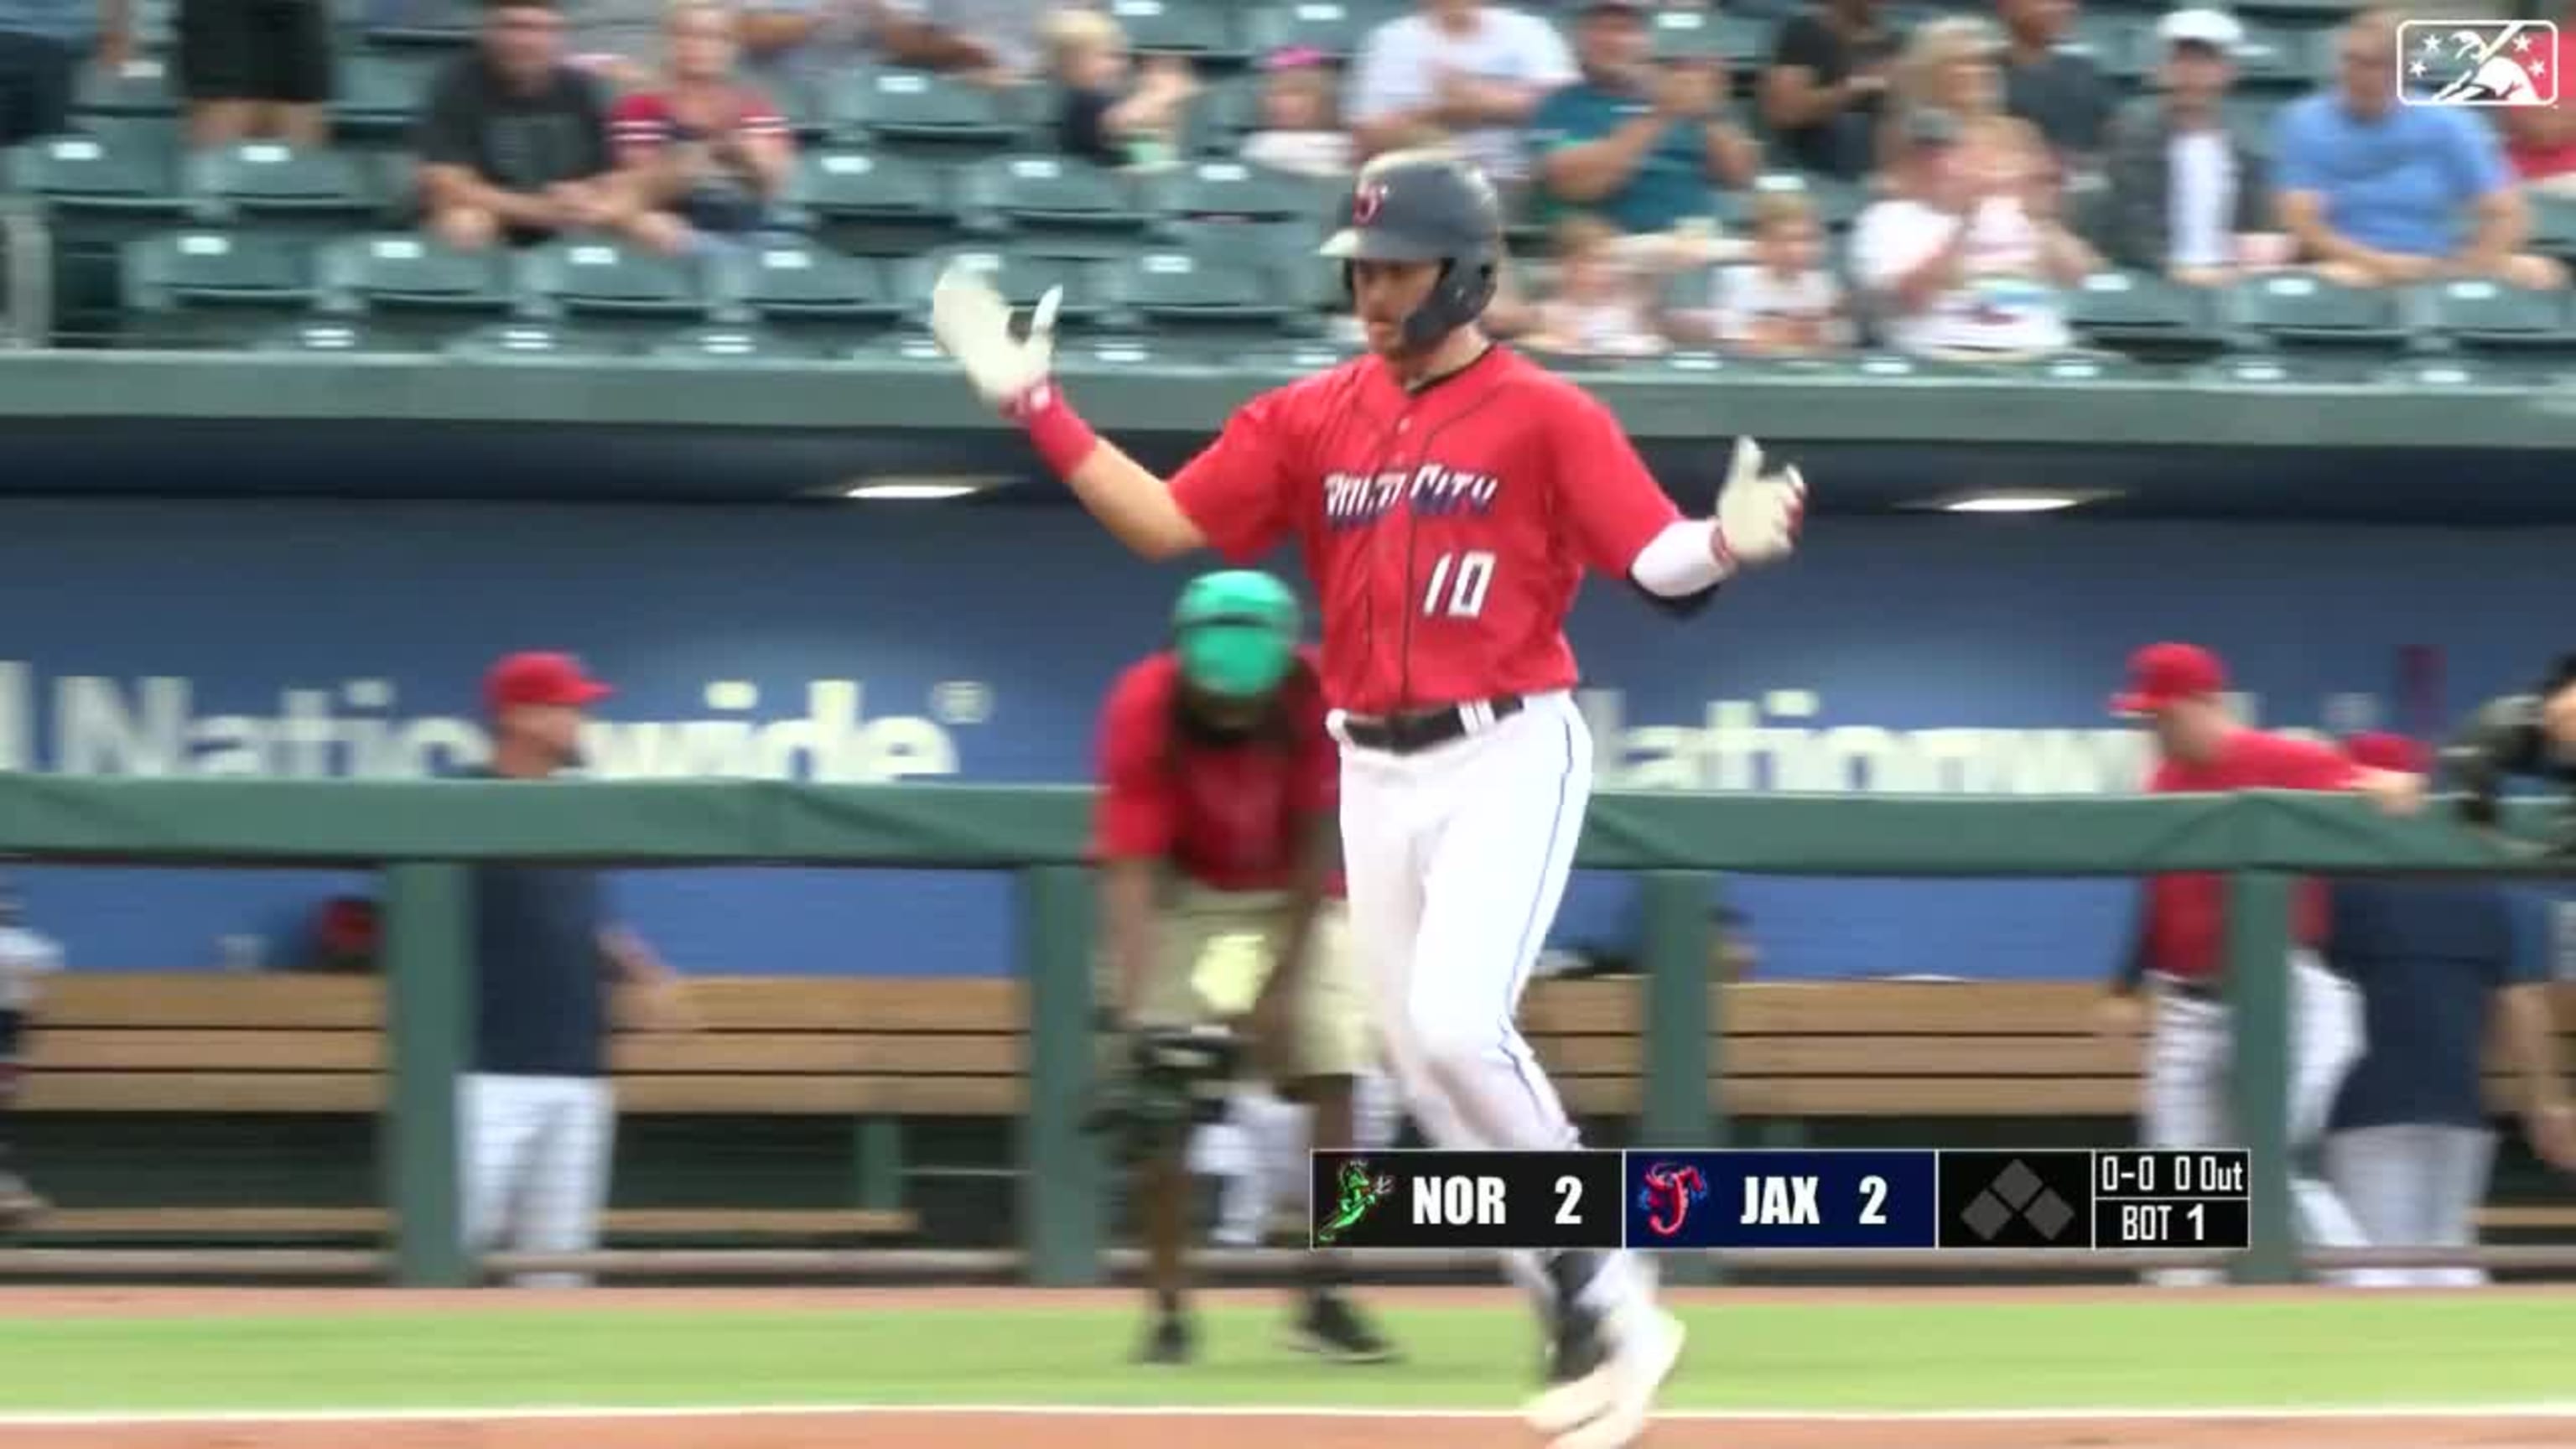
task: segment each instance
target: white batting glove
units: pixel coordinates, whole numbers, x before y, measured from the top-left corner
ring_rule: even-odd
[[[931,328],[942,350],[960,366],[976,390],[992,408],[1011,413],[1048,380],[1051,370],[1054,322],[1061,300],[1061,288],[1049,288],[1031,313],[1025,339],[1012,336],[1010,305],[979,272],[954,264],[937,279],[932,295]]]
[[[1762,448],[1750,438],[1739,437],[1716,507],[1717,540],[1727,559],[1737,566],[1754,566],[1786,558],[1793,550],[1803,518],[1807,487],[1795,466],[1777,473],[1762,473]]]

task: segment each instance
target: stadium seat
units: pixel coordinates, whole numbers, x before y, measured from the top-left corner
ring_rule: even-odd
[[[1236,17],[1228,7],[1205,0],[1110,0],[1106,10],[1125,32],[1131,49],[1144,55],[1169,54],[1189,57],[1195,65],[1222,68],[1239,67],[1249,56],[1235,23]]]
[[[195,228],[154,235],[128,243],[124,249],[124,346],[183,347],[238,345],[308,313],[319,297],[310,245],[300,238],[255,232],[232,232]]]
[[[726,285],[730,299],[775,330],[783,332],[831,329],[851,338],[863,331],[892,326],[912,310],[889,278],[886,265],[878,260],[843,256],[800,238],[776,240],[752,247],[728,263]]]
[[[1143,203],[1161,225],[1187,221],[1293,223],[1319,233],[1336,220],[1336,208],[1346,188],[1238,161],[1208,159],[1184,163],[1147,183]]]
[[[760,328],[735,324],[708,324],[687,329],[650,345],[645,355],[665,361],[717,364],[788,364],[813,361],[819,355],[814,348]]]
[[[172,89],[174,79],[160,60],[138,60],[112,72],[98,66],[82,66],[74,107],[76,114],[83,117],[165,117],[175,115],[179,105]]]
[[[1767,58],[1772,44],[1774,25],[1761,17],[1731,13],[1717,14],[1702,10],[1665,8],[1652,11],[1653,43],[1657,57],[1670,60],[1718,58],[1735,67]]]
[[[2576,198],[2567,198],[2526,190],[2532,220],[2529,246],[2536,252],[2563,259],[2576,258]]]
[[[324,247],[318,263],[322,310],[339,318],[364,317],[379,334],[429,348],[509,313],[515,301],[507,253],[460,253],[416,234],[389,234],[347,238]]]
[[[361,34],[369,47],[461,48],[473,43],[484,7],[480,0],[377,0],[370,4]]]
[[[953,157],[998,152],[1019,143],[1028,130],[1023,118],[997,93],[959,80],[924,71],[888,68],[848,73],[836,79],[827,104],[834,136],[842,141]]]
[[[182,163],[182,178],[194,214],[207,225],[230,225],[246,221],[268,226],[294,224],[338,231],[379,218],[383,209],[378,180],[359,156],[344,151],[296,148],[270,142],[249,142],[192,155]]]
[[[1262,57],[1287,48],[1309,48],[1341,61],[1357,54],[1370,29],[1399,10],[1397,6],[1365,0],[1292,0],[1256,10],[1247,19],[1246,34],[1252,53]]]
[[[919,159],[843,150],[803,154],[785,199],[813,217],[813,230],[835,248],[863,255],[911,256],[951,239],[958,223],[945,169]]]
[[[438,71],[448,60],[436,52],[408,51],[390,53],[360,53],[343,57],[337,73],[333,111],[333,135],[338,139],[358,144],[398,142],[411,134]]]
[[[1220,78],[1202,86],[1185,111],[1181,129],[1184,150],[1192,155],[1219,157],[1240,156],[1246,136],[1260,125],[1261,83],[1257,75]]]
[[[6,153],[5,189],[38,199],[55,216],[73,213],[144,218],[165,223],[182,218],[184,210],[175,151],[167,139],[156,144],[135,133],[115,132],[103,134],[69,134],[27,143]]]
[[[2321,51],[2307,32],[2257,22],[2245,24],[2243,39],[2232,54],[2238,73],[2239,104],[2245,99],[2245,92],[2257,92],[2268,100],[2301,93],[2331,75],[2331,37]],[[2314,69],[2321,57],[2329,62],[2328,70]]]
[[[2059,48],[2088,58],[2101,73],[2115,83],[2132,82],[2154,68],[2157,57],[2149,36],[2136,18],[2114,12],[2085,11],[2078,14],[2070,34]]]
[[[1059,327],[1068,331],[1101,325],[1114,320],[1117,291],[1113,280],[1103,274],[1103,262],[1027,254],[1003,248],[970,247],[954,249],[934,259],[932,275],[956,265],[982,274],[1016,310],[1032,306],[1052,287],[1064,288],[1059,313]]]
[[[1117,173],[1060,155],[1023,154],[990,158],[966,170],[959,187],[960,219],[967,232],[994,237],[1008,236],[1014,247],[1076,257],[1111,257],[1133,248],[1150,219],[1130,180]]]
[[[2408,341],[2411,334],[2399,305],[2399,294],[2383,290],[2345,288],[2307,272],[2288,272],[2251,278],[2231,288],[2231,304],[2242,323],[2274,346],[2290,350],[2394,352]]]
[[[518,311],[523,317],[571,323],[588,336],[633,340],[669,332],[675,325],[715,320],[716,301],[703,265],[694,260],[662,257],[606,239],[561,240],[532,249],[522,257],[517,273]]]
[[[385,337],[359,319],[332,317],[305,318],[251,340],[250,351],[267,353],[336,354],[416,351],[408,340]]]
[[[2434,336],[2453,347],[2475,353],[2513,353],[2568,352],[2576,349],[2576,326],[2572,326],[2568,293],[2519,289],[2483,279],[2451,279],[2419,289],[2420,317]]]
[[[2210,295],[2201,289],[2184,286],[2147,273],[2104,271],[2087,276],[2068,298],[2070,326],[2089,344],[2148,361],[2177,362],[2212,358],[2226,349],[2229,340]]]
[[[520,318],[487,325],[457,337],[439,349],[443,355],[467,361],[502,362],[589,361],[622,351],[558,323]]]
[[[1181,337],[1254,339],[1272,336],[1312,317],[1281,284],[1274,268],[1259,259],[1168,249],[1143,252],[1118,264],[1112,284],[1123,307],[1155,333]]]

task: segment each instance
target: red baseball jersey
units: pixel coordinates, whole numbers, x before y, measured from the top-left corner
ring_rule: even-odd
[[[629,163],[653,155],[676,137],[697,129],[683,124],[675,111],[672,97],[662,92],[634,92],[618,99],[610,115],[611,138],[622,163]],[[786,137],[790,131],[777,108],[760,92],[748,89],[732,89],[719,101],[719,116],[709,130],[752,136]]]
[[[1092,849],[1098,858],[1165,860],[1189,879],[1221,892],[1288,889],[1319,820],[1330,818],[1338,806],[1338,750],[1324,728],[1324,707],[1314,682],[1312,657],[1289,681],[1292,734],[1285,748],[1267,741],[1213,747],[1181,738],[1175,729],[1179,671],[1175,656],[1165,651],[1133,665],[1117,680],[1104,707],[1099,744],[1100,785]],[[1328,895],[1342,894],[1341,875],[1336,871],[1325,884]]]
[[[1231,417],[1220,436],[1172,479],[1177,503],[1213,546],[1237,562],[1252,562],[1293,536],[1317,590],[1323,624],[1322,671],[1330,704],[1369,716],[1572,687],[1578,668],[1562,627],[1585,569],[1625,578],[1646,544],[1680,516],[1605,407],[1574,385],[1497,346],[1469,366],[1419,389],[1407,389],[1384,362],[1368,356],[1258,397]]]
[[[2358,785],[2364,773],[2353,761],[2331,747],[2255,730],[2241,729],[2228,734],[2215,759],[2195,764],[2167,759],[2158,765],[2146,786],[2149,793],[2215,793],[2242,789],[2347,790]],[[2186,979],[2206,979],[2219,972],[2224,957],[2224,880],[2215,873],[2177,873],[2158,876],[2149,884],[2146,963],[2152,969]],[[2322,883],[2302,880],[2292,901],[2295,940],[2313,946],[2325,941],[2328,907]]]

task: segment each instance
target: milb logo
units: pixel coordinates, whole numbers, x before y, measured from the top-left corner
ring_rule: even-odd
[[[2558,26],[2548,21],[2459,21],[2404,21],[2399,26],[2396,58],[2399,98],[2406,105],[2486,108],[2555,106],[2559,92]]]

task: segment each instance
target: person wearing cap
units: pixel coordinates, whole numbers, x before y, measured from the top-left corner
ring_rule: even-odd
[[[464,1232],[469,1252],[484,1253],[503,1241],[519,1252],[568,1253],[594,1250],[609,1188],[615,1112],[607,1065],[614,984],[643,987],[640,1003],[654,1024],[678,1025],[677,977],[637,936],[612,922],[601,875],[587,867],[481,862],[472,873],[472,933],[476,991],[469,1071],[460,1084]],[[504,657],[485,676],[484,700],[494,741],[485,780],[544,781],[579,763],[584,711],[612,693],[568,654],[528,651]],[[522,1287],[581,1287],[582,1274],[520,1274]]]
[[[1530,123],[1542,200],[1554,211],[1585,209],[1629,233],[1667,232],[1712,212],[1717,187],[1749,185],[1759,164],[1758,146],[1723,114],[1728,84],[1723,64],[1714,58],[1657,62],[1646,10],[1634,0],[1588,0],[1574,34],[1582,78],[1548,95]]]
[[[2335,1099],[2324,1144],[2326,1175],[2374,1247],[2474,1247],[2476,1209],[2484,1199],[2496,1144],[2483,1091],[2484,1050],[2491,1021],[2521,1072],[2521,1117],[2535,1155],[2564,1171],[2576,1172],[2576,1110],[2560,1065],[2549,999],[2547,901],[2531,891],[2480,880],[2359,877],[2332,883],[2330,954],[2361,992],[2368,1044]],[[2365,733],[2346,742],[2346,753],[2362,766],[2420,774],[2427,766],[2424,749],[2402,736]],[[2488,1275],[2472,1267],[2373,1270],[2359,1278],[2367,1286],[2479,1287]]]
[[[2234,78],[2233,55],[2244,39],[2241,25],[2231,13],[2207,7],[2176,10],[2161,19],[2156,32],[2161,52],[2158,92],[2135,101],[2114,123],[2105,164],[2112,208],[2107,247],[2118,264],[2194,285],[2221,285],[2233,279],[2239,268],[2286,256],[2287,239],[2270,233],[2271,202],[2265,161],[2230,131],[2224,109]]]
[[[1339,754],[1328,733],[1316,661],[1298,645],[1301,610],[1284,582],[1254,569],[1200,575],[1177,601],[1169,644],[1122,672],[1101,715],[1093,855],[1101,862],[1108,996],[1124,1036],[1234,1026],[1286,1098],[1311,1108],[1316,1150],[1354,1146],[1355,1081],[1376,1065],[1366,999],[1351,952],[1338,855]],[[1189,1187],[1182,1139],[1146,1153],[1135,1184],[1148,1250],[1152,1313],[1139,1357],[1148,1363],[1183,1364],[1195,1355],[1195,1335],[1184,1300]],[[1289,1332],[1291,1345],[1342,1362],[1382,1362],[1393,1350],[1336,1287],[1337,1254],[1317,1253]]]
[[[2137,989],[2142,981],[2153,999],[2142,1128],[2146,1145],[2159,1148],[2221,1147],[2242,1140],[2229,1121],[2232,1024],[2224,980],[2224,880],[2213,873],[2167,873],[2148,881],[2137,944],[2113,981],[2107,1022],[2119,1030],[2135,1029]],[[2412,812],[2422,801],[2422,776],[2362,766],[2330,746],[2241,726],[2230,714],[2225,669],[2213,652],[2189,643],[2163,642],[2140,649],[2130,660],[2127,690],[2114,697],[2114,710],[2149,721],[2159,758],[2145,789],[2150,793],[2214,793],[2253,789],[2363,792],[2394,813]],[[2329,969],[2319,954],[2328,926],[2323,886],[2302,881],[2293,902],[2293,943],[2288,959],[2292,1054],[2289,1074],[2288,1141],[2302,1157],[2314,1148],[2339,1085],[2362,1049],[2363,1013],[2354,986]],[[2294,1206],[2304,1242],[2318,1247],[2356,1247],[2367,1241],[2349,1209],[2328,1183],[2294,1162]],[[2212,1280],[2209,1274],[2189,1270],[2154,1274],[2157,1281],[2179,1285]]]

